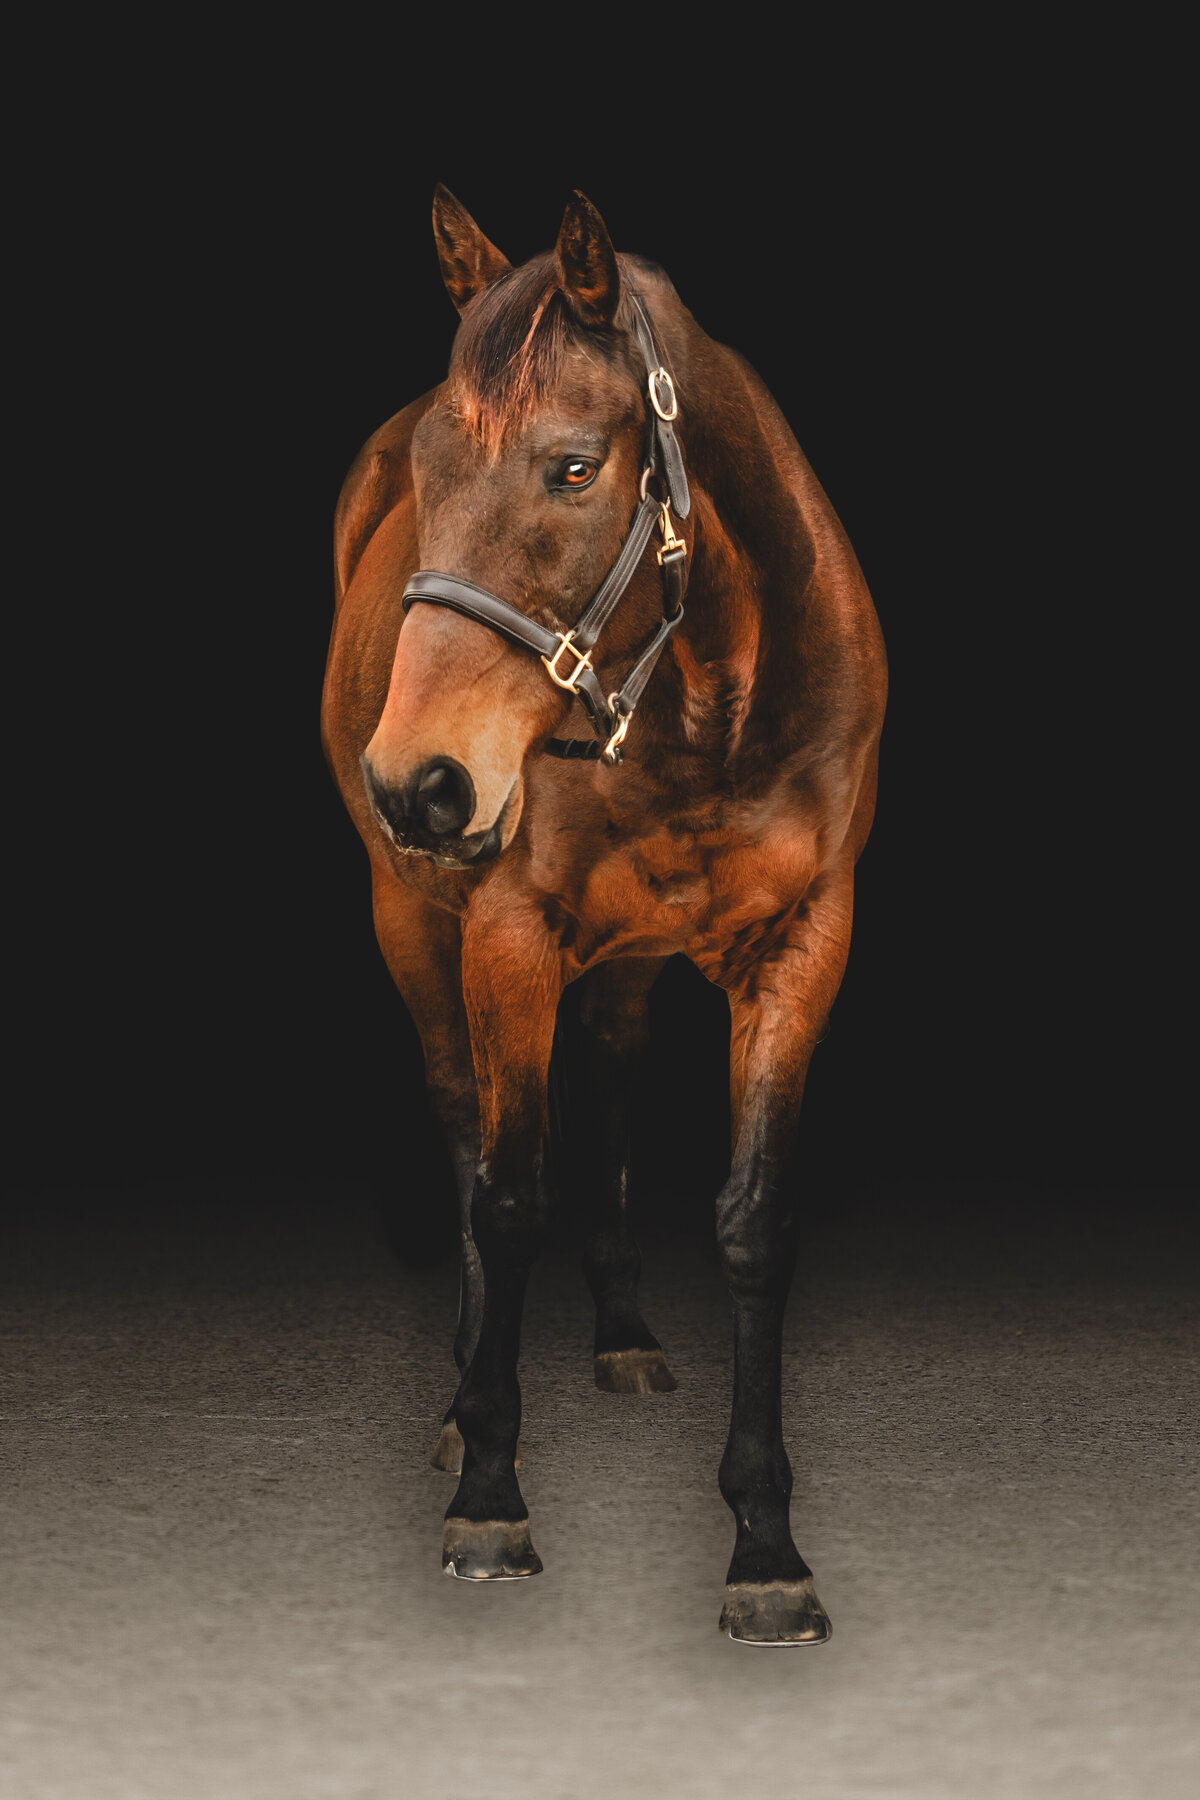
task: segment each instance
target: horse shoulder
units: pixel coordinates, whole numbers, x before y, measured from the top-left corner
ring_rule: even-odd
[[[335,583],[335,612],[339,611],[359,560],[382,521],[412,487],[410,451],[413,431],[438,392],[436,387],[395,414],[368,439],[355,459],[341,489],[335,515],[334,539]]]
[[[358,762],[375,729],[384,705],[403,617],[403,589],[417,565],[417,541],[414,499],[411,486],[397,498],[371,535],[355,565],[333,625],[327,660],[322,705],[322,735],[330,765],[352,813],[363,796]]]

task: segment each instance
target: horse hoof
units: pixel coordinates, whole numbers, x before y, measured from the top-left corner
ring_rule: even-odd
[[[630,1349],[599,1353],[594,1358],[595,1381],[597,1388],[605,1392],[637,1394],[665,1393],[675,1391],[678,1383],[669,1370],[661,1349]]]
[[[730,1583],[725,1590],[725,1602],[718,1627],[735,1642],[778,1647],[824,1643],[831,1637],[832,1625],[815,1592],[811,1577],[802,1580],[773,1583]]]
[[[528,1519],[517,1521],[475,1521],[449,1516],[444,1527],[443,1572],[465,1580],[509,1580],[527,1577],[542,1572],[543,1565],[531,1543]]]
[[[434,1468],[460,1476],[462,1471],[464,1447],[462,1437],[455,1422],[451,1420],[444,1425],[438,1444],[430,1461]],[[518,1442],[514,1459],[514,1469],[521,1466],[521,1454]]]
[[[454,1420],[449,1420],[444,1425],[436,1448],[431,1459],[431,1467],[461,1476],[464,1447],[462,1437]]]

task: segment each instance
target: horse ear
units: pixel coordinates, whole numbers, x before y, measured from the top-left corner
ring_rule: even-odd
[[[620,285],[615,253],[603,220],[587,197],[576,189],[566,207],[555,250],[555,265],[558,282],[574,311],[586,325],[596,326],[612,323],[620,297]]]
[[[441,273],[450,297],[460,315],[474,297],[512,267],[509,261],[485,236],[468,212],[440,181],[435,188],[433,207],[433,224]]]

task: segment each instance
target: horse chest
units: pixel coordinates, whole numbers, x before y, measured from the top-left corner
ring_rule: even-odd
[[[623,955],[685,953],[713,980],[726,981],[745,965],[765,958],[785,936],[815,872],[815,839],[803,830],[776,830],[764,839],[729,830],[684,834],[664,831],[620,846],[601,856],[591,870],[576,912],[576,952],[581,966]]]

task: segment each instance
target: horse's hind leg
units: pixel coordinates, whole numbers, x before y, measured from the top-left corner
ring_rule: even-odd
[[[584,1225],[584,1271],[596,1305],[594,1364],[596,1386],[608,1392],[642,1394],[673,1391],[677,1384],[667,1366],[660,1344],[643,1320],[637,1295],[642,1261],[630,1227],[627,1203],[631,1095],[648,1046],[648,993],[662,966],[662,959],[633,958],[602,965],[581,978],[577,1030],[571,1033],[564,1083],[565,1175]]]
[[[385,869],[373,865],[373,908],[377,936],[387,965],[417,1027],[424,1051],[427,1091],[450,1151],[459,1204],[461,1266],[458,1321],[454,1343],[454,1359],[461,1375],[473,1355],[482,1319],[483,1301],[482,1272],[471,1229],[470,1210],[479,1156],[480,1131],[478,1102],[461,981],[461,931],[456,916],[429,903]],[[462,1442],[452,1404],[445,1414],[441,1435],[432,1458],[433,1466],[457,1474],[462,1466]]]
[[[784,1180],[808,1064],[841,980],[850,935],[851,875],[835,871],[806,901],[784,947],[746,988],[731,984],[731,1096],[735,1146],[730,1177],[717,1202],[717,1235],[733,1302],[735,1345],[734,1395],[729,1436],[719,1475],[720,1489],[735,1517],[737,1533],[720,1624],[736,1641],[775,1645],[823,1642],[830,1634],[830,1623],[814,1591],[811,1573],[792,1540],[789,1518],[792,1473],[781,1435],[781,1358],[783,1317],[797,1252],[796,1204]]]

